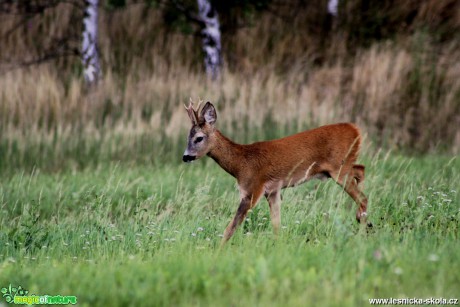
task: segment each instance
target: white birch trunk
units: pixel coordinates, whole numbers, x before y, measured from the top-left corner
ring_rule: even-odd
[[[91,84],[97,81],[101,75],[98,51],[97,46],[98,18],[98,0],[86,0],[87,6],[85,10],[84,25],[83,39],[82,48],[82,60],[84,68],[84,76],[87,82]]]
[[[215,80],[220,77],[221,61],[221,37],[220,26],[217,12],[211,4],[210,0],[197,0],[200,19],[204,22],[205,26],[201,31],[203,46],[203,50],[205,54],[205,67],[207,76],[213,80]]]
[[[339,0],[329,0],[328,3],[328,11],[331,15],[336,16],[338,15],[338,4]]]

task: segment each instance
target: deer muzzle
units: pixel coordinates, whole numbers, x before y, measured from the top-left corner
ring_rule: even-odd
[[[184,162],[188,162],[186,163],[194,161],[196,158],[196,156],[186,155],[184,154],[182,159],[183,161]]]

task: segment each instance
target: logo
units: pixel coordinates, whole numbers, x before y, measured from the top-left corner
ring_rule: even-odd
[[[21,286],[16,287],[11,284],[7,287],[3,287],[0,291],[3,297],[7,303],[17,304],[24,305],[31,305],[35,304],[38,305],[57,304],[62,305],[73,304],[73,305],[77,303],[77,296],[48,295],[29,295],[29,291]]]

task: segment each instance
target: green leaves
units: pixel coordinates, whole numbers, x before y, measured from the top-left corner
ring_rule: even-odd
[[[108,0],[106,4],[106,5],[108,9],[121,9],[125,7],[126,5],[126,0]]]

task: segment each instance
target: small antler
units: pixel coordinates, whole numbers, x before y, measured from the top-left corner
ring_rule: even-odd
[[[196,110],[197,114],[198,114],[199,109],[200,111],[201,104],[204,102],[200,97],[198,103]]]
[[[184,103],[185,108],[187,111],[188,115],[191,120],[193,125],[197,125],[199,121],[198,111],[202,102],[202,100],[200,100],[196,109],[193,106],[193,101],[191,97],[190,96],[190,100],[188,108]]]

